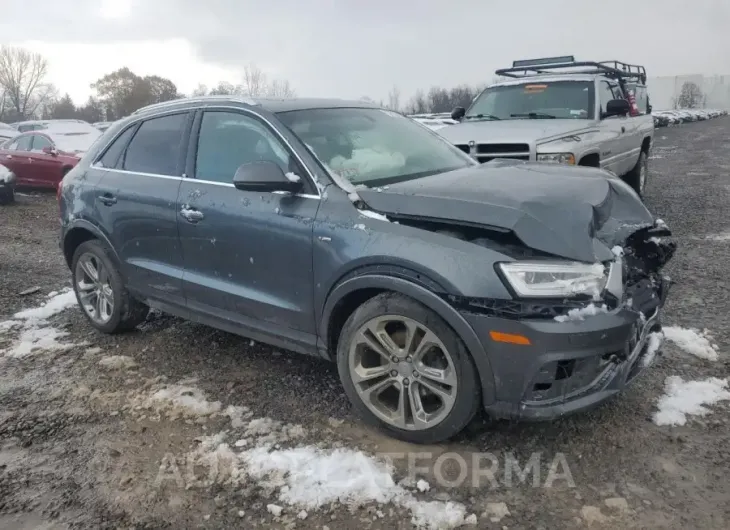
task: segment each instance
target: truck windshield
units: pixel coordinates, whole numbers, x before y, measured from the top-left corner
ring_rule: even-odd
[[[590,81],[533,81],[528,83],[497,86],[486,89],[471,106],[464,117],[468,120],[476,120],[483,116],[492,115],[502,120],[517,119],[589,119],[594,118],[594,85]]]
[[[420,124],[395,112],[373,108],[323,108],[281,112],[276,115],[316,156],[327,169],[350,181],[353,185],[380,186],[414,179],[476,165],[475,161],[458,149]]]

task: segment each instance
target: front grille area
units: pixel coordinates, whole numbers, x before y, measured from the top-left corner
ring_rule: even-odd
[[[530,157],[529,144],[497,143],[482,143],[475,146],[473,155],[476,160],[481,163],[487,162],[496,158],[505,158],[529,161]],[[456,144],[456,147],[468,154],[472,154],[470,147],[465,144]]]

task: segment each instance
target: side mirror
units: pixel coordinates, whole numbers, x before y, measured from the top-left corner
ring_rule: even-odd
[[[237,170],[233,178],[233,184],[237,189],[247,191],[270,192],[281,191],[294,193],[302,188],[302,181],[292,174],[290,179],[276,163],[269,161],[258,161],[241,165]]]
[[[456,121],[460,121],[464,117],[466,113],[466,109],[463,107],[457,107],[453,109],[451,114],[451,118]]]
[[[610,100],[607,104],[605,114],[604,112],[603,117],[618,116],[623,116],[629,114],[631,108],[630,104],[627,100],[623,99],[616,99]]]
[[[43,152],[52,156],[56,156],[59,154],[57,149],[54,147],[44,147],[42,150]]]

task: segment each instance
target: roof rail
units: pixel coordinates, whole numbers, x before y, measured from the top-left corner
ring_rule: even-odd
[[[638,78],[642,83],[646,83],[647,77],[645,66],[633,65],[616,60],[599,62],[591,61],[575,61],[573,56],[563,56],[550,58],[514,61],[512,67],[496,70],[497,75],[514,78],[526,77],[544,74],[598,74],[618,79]]]
[[[256,101],[247,97],[236,95],[209,95],[203,96],[188,97],[156,103],[142,107],[133,112],[132,116],[148,110],[162,109],[168,107],[173,107],[182,104],[212,101],[218,101],[222,100],[227,101],[233,101],[250,105],[259,105]]]

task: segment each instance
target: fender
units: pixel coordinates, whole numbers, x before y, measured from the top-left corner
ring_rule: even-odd
[[[425,288],[405,279],[382,275],[366,274],[349,279],[336,286],[330,293],[325,303],[320,322],[319,337],[328,337],[328,330],[331,314],[338,301],[350,293],[360,289],[368,289],[377,288],[397,292],[413,298],[435,312],[451,326],[461,339],[470,353],[475,364],[481,384],[482,392],[482,401],[486,405],[494,402],[494,377],[487,353],[471,327],[461,315],[442,298]]]
[[[111,252],[111,256],[121,272],[122,268],[122,263],[120,258],[107,235],[96,225],[84,219],[75,219],[64,228],[62,243],[62,249],[65,257],[65,246],[68,236],[76,229],[83,229],[93,234],[98,239],[104,242],[105,244]]]

